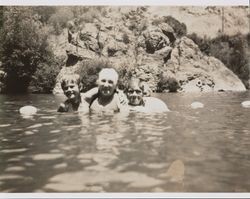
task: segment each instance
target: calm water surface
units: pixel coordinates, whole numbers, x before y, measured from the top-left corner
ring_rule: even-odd
[[[184,94],[162,94],[156,95],[167,103],[172,112],[161,114],[146,114],[138,113],[107,115],[109,114],[81,115],[74,113],[61,114],[56,112],[57,106],[64,98],[63,96],[43,95],[30,95],[20,96],[0,95],[0,192],[250,192],[250,109],[241,107],[241,101],[250,100],[250,92],[234,93]],[[24,105],[33,105],[40,109],[33,118],[22,118],[17,110]],[[190,104],[195,101],[201,101],[205,107],[201,109],[191,109]]]

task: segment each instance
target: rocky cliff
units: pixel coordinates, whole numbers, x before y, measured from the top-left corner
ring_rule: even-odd
[[[155,14],[155,8],[131,8],[127,7],[123,8],[116,7],[111,9],[102,17],[94,20],[90,23],[81,23],[76,19],[68,23],[68,29],[61,35],[61,39],[57,41],[59,45],[55,46],[55,52],[67,54],[67,60],[65,65],[58,76],[54,93],[61,93],[60,80],[63,74],[68,73],[73,73],[81,67],[80,63],[89,60],[104,59],[109,61],[116,68],[122,67],[132,71],[133,75],[148,83],[150,87],[153,91],[157,91],[160,78],[172,78],[176,80],[180,91],[188,92],[197,91],[225,91],[229,90],[236,91],[244,91],[245,87],[233,72],[226,68],[222,62],[215,58],[204,55],[193,41],[182,35],[178,34],[177,29],[163,16],[161,8],[160,16]],[[181,23],[176,24],[181,27]]]

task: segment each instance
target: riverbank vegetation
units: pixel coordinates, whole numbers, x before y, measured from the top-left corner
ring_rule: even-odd
[[[50,43],[49,37],[52,35],[59,37],[68,26],[68,22],[74,20],[78,24],[90,23],[104,16],[109,12],[108,7],[79,7],[74,6],[68,7],[50,7],[46,6],[24,7],[6,7],[0,6],[0,70],[5,73],[5,78],[2,78],[0,92],[25,92],[29,91],[39,93],[51,93],[55,85],[57,76],[61,68],[65,65],[66,61],[63,57],[57,57],[53,51],[53,46],[57,43]],[[242,80],[247,89],[249,86],[250,56],[249,54],[250,34],[244,35],[239,33],[235,35],[231,36],[221,34],[215,38],[201,37],[194,33],[188,35],[199,47],[203,53],[209,56],[213,56],[219,59]],[[87,90],[95,85],[96,75],[102,67],[112,66],[108,61],[98,60],[94,60],[86,62],[82,62],[79,71],[84,86],[84,90]],[[188,27],[171,16],[167,16],[160,19],[168,23],[174,30],[177,37],[181,37],[187,34]],[[135,12],[131,20],[130,28],[134,31],[138,32],[138,38],[147,23],[136,16],[146,13],[147,9],[143,7],[139,9],[140,13]],[[159,83],[159,91],[164,90],[167,84],[168,90],[175,92],[178,88],[178,82],[174,79],[165,79],[162,77]],[[121,67],[117,69],[121,77],[121,83],[130,77],[134,68]],[[129,45],[131,41],[125,32],[123,37],[124,44]],[[156,24],[162,22],[156,19],[153,23]],[[140,23],[140,26],[135,25]]]
[[[40,92],[49,92],[53,91],[49,88],[54,86],[54,80],[59,71],[56,63],[56,59],[48,42],[49,33],[47,27],[43,25],[41,21],[39,21],[39,16],[34,13],[34,10],[28,7],[1,7],[2,16],[1,33],[0,37],[1,43],[0,53],[1,57],[1,69],[6,73],[5,84],[5,92],[26,92],[31,82],[33,82],[33,86],[37,86]]]
[[[250,61],[250,52],[249,48],[250,44],[250,33],[246,35],[239,33],[235,35],[231,36],[221,34],[214,38],[213,39],[205,37],[200,37],[194,33],[187,36],[190,38],[198,45],[202,52],[209,56],[214,56],[220,60],[242,80],[247,89],[249,89]]]

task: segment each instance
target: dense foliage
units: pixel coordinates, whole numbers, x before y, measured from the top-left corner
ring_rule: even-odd
[[[0,6],[0,29],[2,29],[3,25],[3,17],[4,7],[2,6]]]
[[[56,78],[61,69],[63,64],[63,60],[60,60],[58,57],[55,61],[55,59],[47,60],[48,61],[40,64],[39,64],[34,74],[30,83],[29,90],[30,90],[34,93],[52,93],[54,87],[56,83]]]
[[[57,9],[55,8],[57,7],[49,6],[33,6],[35,7],[30,7],[30,9],[32,9],[35,15],[39,16],[39,21],[43,23],[43,24],[47,24],[48,23],[50,18],[51,18],[51,16],[55,14]]]
[[[163,76],[161,73],[160,78],[160,79],[157,85],[157,91],[160,92],[166,91],[173,92],[177,92],[177,91],[180,87],[179,82],[173,77],[171,77]]]
[[[47,40],[48,36],[41,23],[38,16],[34,14],[32,9],[28,7],[5,7],[3,15],[4,20],[2,29],[1,40],[1,48],[0,50],[2,66],[3,71],[7,73],[6,80],[6,92],[25,92],[38,68],[44,68],[46,71],[45,67],[49,68],[52,60],[53,63],[53,54],[49,47]]]
[[[219,59],[230,69],[240,78],[247,88],[249,88],[250,63],[249,41],[250,35],[250,34],[246,35],[243,35],[239,33],[235,35],[231,36],[225,35],[220,35],[217,37],[213,39],[205,38],[207,37],[201,38],[194,33],[190,35],[187,36],[190,38],[198,45],[201,50],[201,51],[210,56],[213,56]]]

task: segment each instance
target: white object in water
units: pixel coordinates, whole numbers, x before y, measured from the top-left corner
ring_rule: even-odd
[[[241,103],[242,106],[246,108],[250,108],[250,101],[245,101]]]
[[[203,108],[204,106],[205,105],[200,102],[194,102],[191,104],[191,108],[195,109],[199,108]]]
[[[20,114],[24,115],[25,116],[29,116],[33,115],[37,113],[37,108],[33,106],[24,106],[19,109]]]

